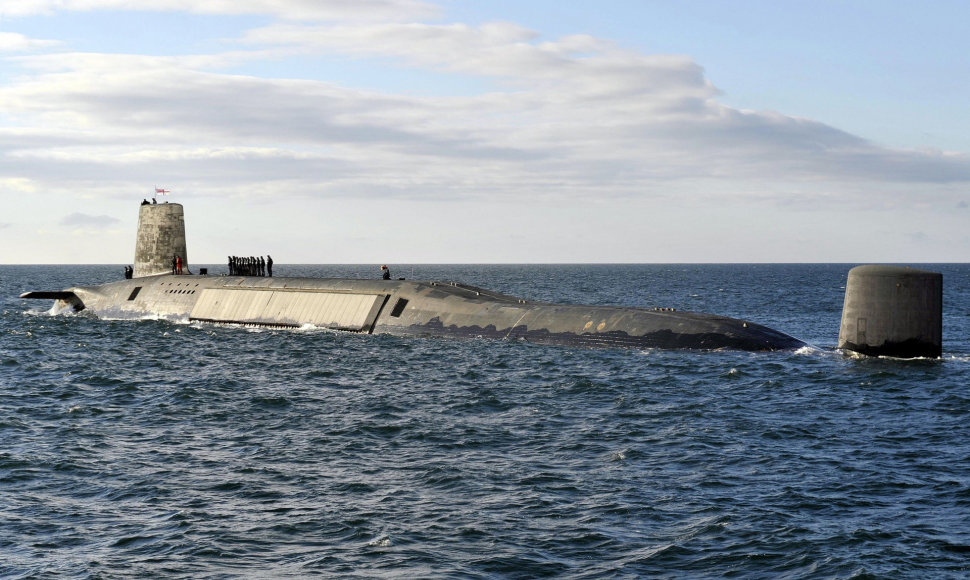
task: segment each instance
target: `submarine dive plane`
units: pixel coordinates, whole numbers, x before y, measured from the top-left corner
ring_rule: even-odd
[[[493,338],[582,347],[701,349],[735,349],[757,351],[792,350],[806,345],[800,340],[758,324],[716,315],[664,309],[556,304],[529,301],[457,282],[223,275],[171,274],[171,256],[180,255],[188,271],[183,208],[180,203],[141,204],[139,217],[134,270],[131,278],[95,286],[78,286],[59,291],[36,291],[23,293],[20,298],[55,299],[60,307],[89,311],[102,318],[142,318],[148,316],[196,321],[277,327],[299,327],[307,325],[344,331],[422,337]]]

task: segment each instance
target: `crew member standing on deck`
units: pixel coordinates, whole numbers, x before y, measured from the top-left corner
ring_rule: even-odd
[[[272,277],[273,273],[272,275],[273,260],[271,256],[267,254],[266,265],[267,277]]]
[[[382,274],[382,279],[386,280],[390,280],[391,277],[390,272],[387,266],[382,264],[381,268]]]

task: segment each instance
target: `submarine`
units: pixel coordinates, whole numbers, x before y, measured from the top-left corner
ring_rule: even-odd
[[[762,325],[729,317],[671,309],[561,304],[532,301],[453,281],[434,281],[222,275],[172,273],[172,256],[181,256],[186,273],[188,265],[183,206],[177,203],[142,203],[139,214],[134,267],[130,278],[93,286],[77,286],[59,291],[29,291],[19,297],[27,299],[55,299],[57,307],[91,312],[99,318],[120,319],[160,318],[215,323],[288,328],[311,326],[348,332],[413,337],[487,338],[579,347],[768,351],[795,350],[807,343]],[[862,316],[878,318],[864,299],[869,289],[853,293],[852,340],[848,347],[867,354],[879,353],[880,328],[890,326],[868,323]],[[904,354],[897,343],[923,345],[921,337],[894,337],[895,355]],[[890,275],[877,278],[888,283],[896,282],[901,276]],[[938,343],[918,352],[938,352]]]
[[[487,338],[581,347],[692,349],[730,349],[762,351],[798,349],[804,342],[759,324],[722,316],[666,309],[560,304],[532,301],[453,281],[438,281],[250,276],[244,275],[172,274],[171,257],[179,255],[188,271],[183,205],[174,203],[140,205],[133,277],[94,286],[77,286],[59,291],[33,291],[20,294],[23,299],[54,299],[58,307],[90,312],[100,318],[131,319],[150,317],[215,323],[296,328],[308,325],[347,332],[417,337]]]

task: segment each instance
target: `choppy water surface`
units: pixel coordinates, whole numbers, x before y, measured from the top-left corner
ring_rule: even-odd
[[[943,265],[945,298],[944,360],[850,359],[834,352],[848,265],[621,266],[413,266],[413,277],[455,279],[534,300],[672,307],[743,317],[786,332],[819,347],[786,353],[584,350],[496,341],[419,340],[310,330],[288,331],[154,321],[109,321],[47,312],[52,302],[19,300],[20,292],[118,279],[120,266],[2,266],[0,276],[0,578],[236,577],[631,578],[639,577],[848,578],[963,578],[970,570],[970,265]],[[278,274],[374,276],[373,266],[277,266]],[[411,266],[397,266],[393,274],[412,277]]]

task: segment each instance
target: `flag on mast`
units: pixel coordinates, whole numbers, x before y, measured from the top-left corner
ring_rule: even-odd
[[[170,190],[166,190],[162,188],[155,187],[155,193],[158,194],[164,195],[165,194],[170,193]]]

